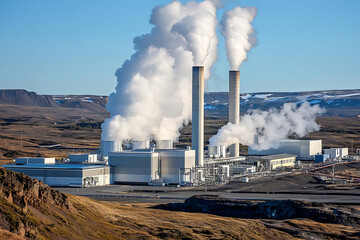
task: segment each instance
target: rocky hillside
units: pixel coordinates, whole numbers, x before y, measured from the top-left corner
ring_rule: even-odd
[[[290,201],[280,202],[241,202],[218,198],[214,196],[199,196],[191,198],[183,204],[173,204],[157,206],[153,204],[139,203],[102,202],[82,197],[64,194],[51,188],[40,181],[34,180],[23,174],[16,173],[0,168],[0,239],[125,239],[280,239],[359,239],[359,207],[345,206],[340,207]]]
[[[272,92],[252,93],[242,94],[240,97],[240,102],[241,114],[244,114],[248,111],[254,109],[267,110],[270,108],[280,108],[285,103],[294,103],[298,105],[308,101],[312,105],[317,104],[326,109],[325,117],[326,116],[357,117],[360,113],[360,89],[353,90],[338,90],[320,91],[298,92]],[[205,111],[208,116],[228,116],[228,93],[224,92],[222,93],[205,93]]]
[[[37,93],[33,92],[29,92],[25,90],[20,89],[16,89],[14,90],[0,90],[0,104],[16,105],[27,106],[31,106],[52,107],[56,107],[58,106],[51,96],[45,95],[38,95]]]
[[[53,189],[39,181],[30,178],[23,174],[16,173],[0,168],[0,239],[112,239],[207,239],[211,238],[218,239],[239,239],[242,235],[249,239],[293,239],[290,235],[274,229],[268,228],[256,221],[225,218],[203,214],[179,213],[171,213],[167,211],[152,209],[145,204],[126,204],[114,202],[100,202],[82,197],[67,195]]]

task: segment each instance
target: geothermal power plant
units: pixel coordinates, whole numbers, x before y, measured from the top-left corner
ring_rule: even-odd
[[[322,155],[322,140],[281,140],[277,149],[260,150],[249,148],[249,156],[239,156],[239,142],[230,143],[228,149],[223,145],[209,145],[205,152],[204,141],[204,66],[192,66],[192,144],[183,149],[175,149],[173,140],[166,139],[131,141],[101,141],[99,152],[87,154],[70,154],[67,160],[56,164],[54,158],[16,158],[14,164],[3,167],[29,175],[30,177],[38,179],[51,186],[61,186],[84,187],[114,184],[136,184],[162,186],[169,185],[174,185],[178,186],[187,185],[193,186],[206,184],[210,182],[217,183],[223,183],[230,179],[240,179],[245,182],[252,178],[264,175],[274,170],[294,167],[300,162],[296,160],[314,160],[317,155],[324,161],[346,156],[348,150],[344,148],[329,150],[332,155]],[[239,124],[240,118],[240,71],[229,71],[229,122],[233,124]]]

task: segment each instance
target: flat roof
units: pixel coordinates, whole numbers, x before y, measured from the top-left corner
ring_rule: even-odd
[[[275,154],[277,155],[273,155],[263,156],[260,158],[263,160],[273,160],[285,158],[290,158],[292,157],[296,158],[297,156],[298,155],[286,154]]]
[[[49,169],[53,168],[58,169],[86,169],[101,168],[106,166],[108,165],[90,165],[72,164],[26,164],[22,165],[4,165],[1,167],[8,168],[36,168]]]

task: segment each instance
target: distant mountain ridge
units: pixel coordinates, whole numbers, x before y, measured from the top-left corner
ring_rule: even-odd
[[[294,92],[266,92],[241,94],[240,99],[241,115],[252,109],[267,110],[270,108],[279,108],[285,103],[294,103],[298,105],[304,102],[308,102],[312,105],[318,104],[326,110],[325,116],[357,117],[360,113],[360,89],[354,89],[352,90],[337,90]],[[34,92],[18,89],[20,90],[0,90],[0,104],[18,105],[27,106],[50,107],[80,108],[100,112],[106,112],[105,107],[108,100],[108,96],[88,95],[39,95]],[[228,116],[228,92],[207,92],[204,99],[205,105],[204,104],[206,116],[224,117]]]
[[[31,106],[52,107],[56,107],[57,105],[55,101],[53,100],[52,96],[46,95],[38,95],[38,94],[34,92],[30,92],[22,89],[11,89],[7,90],[0,90],[0,104],[20,105],[25,106]]]
[[[357,117],[360,113],[360,89],[354,89],[352,90],[331,90],[317,91],[295,92],[266,92],[241,94],[240,99],[240,103],[241,115],[253,109],[266,110],[273,108],[280,108],[285,103],[294,103],[299,105],[305,102],[309,102],[312,105],[318,104],[326,110],[325,116]],[[205,94],[205,113],[210,116],[228,116],[228,92],[210,92]]]

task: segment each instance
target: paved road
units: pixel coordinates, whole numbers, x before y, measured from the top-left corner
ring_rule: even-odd
[[[147,186],[134,186],[113,185],[107,186],[87,188],[56,188],[65,193],[76,195],[91,197],[98,199],[109,200],[145,202],[157,202],[161,203],[168,202],[180,202],[195,195],[205,194],[218,195],[227,198],[243,200],[283,200],[292,199],[328,203],[345,203],[352,204],[350,203],[360,204],[360,196],[321,194],[295,194],[283,193],[279,194],[253,193],[241,193],[219,192],[214,192],[196,191],[192,188],[185,190],[182,188],[165,187]]]

